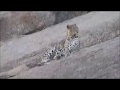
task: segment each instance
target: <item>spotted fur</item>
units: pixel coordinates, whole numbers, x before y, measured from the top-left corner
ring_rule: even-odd
[[[78,35],[79,31],[78,26],[77,28],[76,24],[71,24],[73,25],[67,25],[67,31],[66,40],[63,40],[59,42],[59,43],[54,45],[54,46],[49,48],[42,57],[42,62],[47,62],[51,60],[56,59],[58,60],[64,57],[66,57],[70,55],[73,51],[79,50],[80,42],[79,44],[79,39]]]

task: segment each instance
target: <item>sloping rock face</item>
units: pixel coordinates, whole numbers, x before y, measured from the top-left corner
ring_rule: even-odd
[[[88,11],[56,11],[52,12],[54,13],[56,18],[54,24],[57,24],[66,20],[68,20],[81,15],[88,13]]]
[[[55,20],[55,16],[52,12],[46,11],[38,11],[40,12],[34,11],[24,11],[26,12],[22,11],[21,12],[19,11],[15,11],[13,12],[0,12],[0,34],[1,36],[0,41],[4,41],[10,39],[8,38],[13,38],[21,35],[25,35],[38,31],[36,30],[41,30],[47,27],[52,25],[53,24]]]
[[[55,24],[59,23],[66,20],[70,19],[74,17],[79,16],[83,14],[85,14],[88,12],[84,11],[53,11],[55,12],[51,11],[14,11],[10,12],[12,11],[6,11],[8,12],[1,11],[0,14],[0,38],[1,36],[0,41],[0,43],[2,43],[11,39],[19,38],[24,36],[27,35],[40,31]]]
[[[36,67],[18,75],[12,78],[47,78],[108,78],[106,79],[113,78],[120,78],[120,51],[119,53],[120,47],[120,41],[119,43],[120,37],[116,37],[115,39],[112,39],[102,43],[92,46],[88,48],[81,49],[81,51],[74,54],[67,58],[60,61],[54,61],[47,65],[46,66]]]
[[[120,78],[119,67],[120,63],[119,62],[120,51],[119,53],[120,45],[119,43],[120,39],[120,12],[92,12],[85,15],[77,17],[59,24],[52,27],[47,28],[40,32],[29,35],[22,38],[10,41],[4,44],[0,47],[1,53],[1,63],[0,61],[1,67],[1,73],[9,70],[5,70],[5,68],[7,68],[12,67],[10,68],[15,70],[13,70],[15,74],[16,69],[15,68],[21,64],[25,64],[27,62],[32,62],[36,60],[40,60],[39,57],[43,52],[43,48],[50,47],[48,46],[52,43],[60,42],[59,41],[65,38],[66,32],[66,25],[76,23],[80,30],[79,32],[80,38],[80,48],[81,48],[80,52],[77,52],[69,57],[59,61],[53,61],[48,65],[32,68],[34,69],[28,69],[27,67],[23,68],[23,73],[21,70],[19,66],[19,71],[22,72],[22,73],[17,76],[13,77],[14,78]],[[12,71],[7,74],[12,74]],[[24,72],[25,69],[26,72]]]

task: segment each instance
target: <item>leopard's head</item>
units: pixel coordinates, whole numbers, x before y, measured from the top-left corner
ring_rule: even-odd
[[[67,25],[67,37],[69,37],[73,38],[78,36],[79,30],[79,29],[76,24],[70,24],[72,25]]]

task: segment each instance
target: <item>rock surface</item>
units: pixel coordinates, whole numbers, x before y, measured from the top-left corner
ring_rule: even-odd
[[[13,11],[15,12],[8,11],[10,12],[0,12],[0,34],[1,36],[0,41],[5,41],[10,39],[8,38],[14,38],[18,36],[23,35],[29,34],[38,31],[36,30],[41,30],[45,28],[46,27],[50,26],[54,23],[55,19],[55,15],[51,12],[47,11],[39,11],[41,12],[33,11],[32,12],[26,11],[27,12],[20,11],[22,12],[18,11]]]
[[[42,30],[53,25],[61,22],[72,18],[78,16],[83,15],[81,14],[85,14],[88,12],[86,11],[53,11],[55,12],[51,11],[23,11],[25,12],[21,11],[22,12],[18,11],[10,11],[4,12],[6,11],[0,11],[0,36],[1,34],[0,43],[1,43],[5,42],[11,39],[23,37],[23,36],[37,32]]]
[[[88,13],[88,11],[56,11],[52,12],[54,13],[56,18],[54,24],[57,24],[66,20],[68,20],[81,15]]]
[[[22,73],[17,76],[13,77],[14,78],[66,78],[120,78],[119,67],[119,61],[120,51],[119,53],[120,46],[119,42],[120,32],[120,12],[92,12],[85,15],[74,18],[75,19],[68,20],[64,22],[54,26],[47,28],[40,32],[29,35],[22,38],[10,41],[5,43],[0,47],[1,53],[1,60],[0,62],[1,66],[0,71],[1,69],[1,73],[8,70],[12,69],[15,71],[16,66],[30,62],[36,62],[40,60],[39,57],[44,50],[43,49],[47,47],[52,43],[54,43],[58,42],[64,38],[66,34],[66,25],[76,23],[80,30],[80,48],[81,48],[80,52],[76,53],[76,54],[64,59],[60,61],[53,61],[48,65],[43,66],[39,67],[36,67],[27,71]],[[116,68],[115,70],[112,68]],[[102,72],[100,68],[102,68]],[[79,73],[84,72],[81,74]],[[77,71],[78,68],[78,73]]]
[[[54,61],[47,65],[46,66],[36,67],[18,75],[12,78],[120,78],[120,44],[119,39],[120,41],[120,37],[116,37],[116,38],[99,44],[92,46],[88,48],[83,49],[82,48],[80,52],[76,53],[65,59],[58,61]]]

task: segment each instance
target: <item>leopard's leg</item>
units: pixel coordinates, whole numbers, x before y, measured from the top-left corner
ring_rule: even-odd
[[[56,48],[54,47],[52,47],[48,49],[42,57],[42,62],[44,62],[45,63],[50,61],[51,59],[52,61],[54,57],[56,52]]]
[[[66,47],[64,53],[65,57],[69,56],[71,53],[68,47]]]

